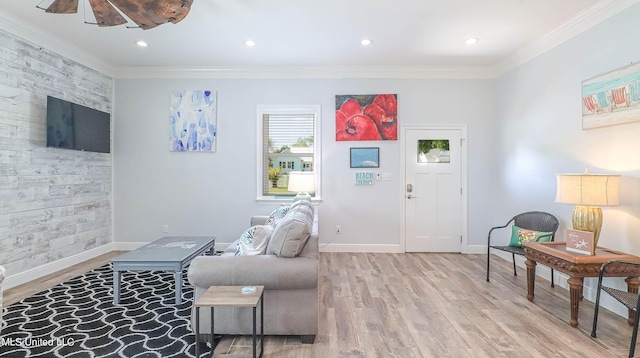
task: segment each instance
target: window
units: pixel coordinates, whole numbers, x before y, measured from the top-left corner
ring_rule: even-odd
[[[418,140],[418,163],[450,163],[449,148],[449,140],[445,139],[440,140]]]
[[[258,106],[258,183],[257,194],[258,200],[279,199],[294,197],[298,193],[288,191],[288,183],[289,173],[293,171],[315,172],[315,191],[309,193],[313,199],[320,199],[320,132],[319,128],[320,118],[320,106]]]
[[[289,169],[293,170],[295,169],[294,164],[294,162],[280,162],[279,167],[282,169]]]

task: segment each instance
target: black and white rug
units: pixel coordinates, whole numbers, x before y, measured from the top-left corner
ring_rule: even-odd
[[[102,357],[193,357],[195,353],[195,338],[189,321],[193,296],[193,288],[186,279],[186,269],[183,273],[182,303],[176,306],[173,272],[123,272],[120,304],[113,305],[112,266],[106,265],[4,308],[0,338],[0,357],[20,358],[25,357],[63,357],[67,358]],[[208,352],[208,347],[202,345],[201,352]]]

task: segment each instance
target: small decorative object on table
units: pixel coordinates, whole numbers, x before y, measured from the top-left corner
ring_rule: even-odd
[[[241,289],[241,293],[248,294],[256,292],[257,288],[254,286],[246,286]]]
[[[566,250],[587,255],[595,255],[596,246],[594,242],[594,234],[593,232],[577,230],[567,229]]]

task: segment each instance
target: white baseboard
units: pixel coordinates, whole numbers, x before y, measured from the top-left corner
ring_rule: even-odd
[[[466,245],[468,246],[462,248],[462,252],[460,253],[467,254],[486,254],[487,252],[487,246],[485,245]]]
[[[319,248],[320,252],[343,252],[366,253],[403,253],[405,252],[400,245],[392,244],[333,244],[329,243],[327,244],[319,243]],[[486,254],[487,246],[485,245],[469,245],[461,248],[461,254]]]
[[[404,252],[399,245],[385,244],[327,244],[319,243],[319,248],[320,252],[342,252],[365,253],[402,253]]]
[[[62,270],[74,265],[90,260],[96,257],[114,250],[112,245],[114,243],[110,243],[93,249],[76,254],[66,258],[42,265],[16,274],[8,275],[3,283],[3,289],[9,289],[50,274],[54,272]]]

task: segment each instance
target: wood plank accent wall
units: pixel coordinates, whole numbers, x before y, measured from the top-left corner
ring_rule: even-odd
[[[84,152],[46,147],[46,96],[49,95],[110,113],[112,109],[113,79],[80,64],[4,31],[0,29],[0,263],[6,267],[9,276],[112,242],[112,154]]]

